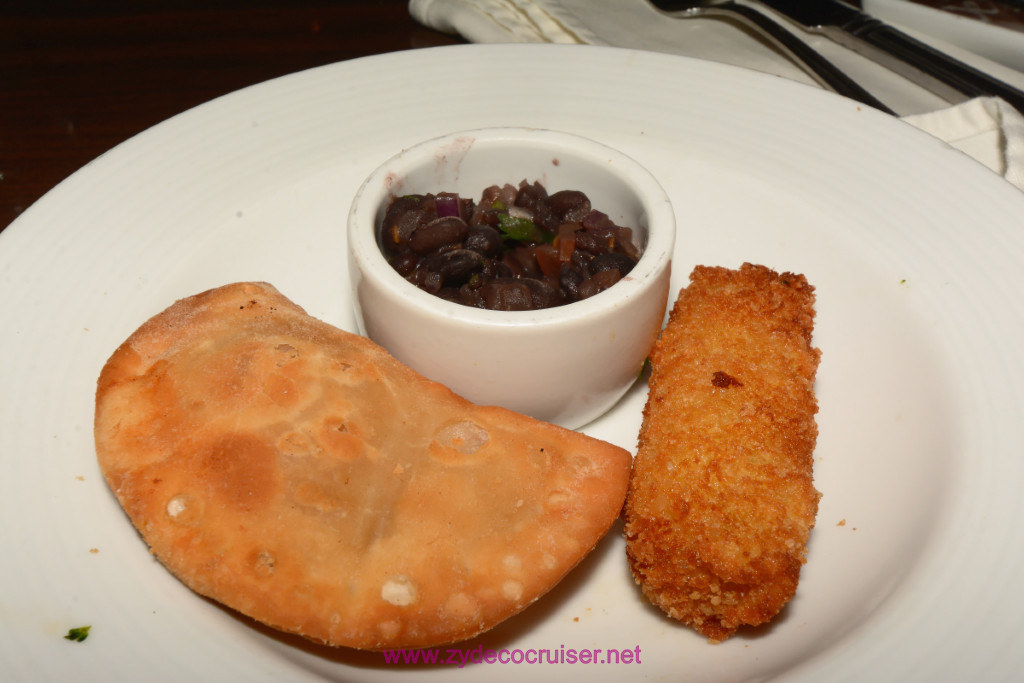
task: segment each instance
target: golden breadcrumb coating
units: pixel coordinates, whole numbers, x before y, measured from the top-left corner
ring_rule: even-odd
[[[812,456],[816,440],[814,380],[821,352],[811,346],[815,291],[803,275],[775,272],[763,266],[745,264],[738,270],[699,266],[690,274],[691,284],[681,292],[651,356],[650,388],[625,508],[627,555],[635,579],[650,602],[715,642],[729,637],[742,625],[758,625],[771,620],[794,595],[820,496],[812,484]]]

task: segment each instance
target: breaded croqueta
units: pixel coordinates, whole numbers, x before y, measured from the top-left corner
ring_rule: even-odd
[[[820,495],[812,484],[812,456],[817,436],[814,380],[821,352],[811,346],[815,293],[803,275],[775,272],[763,266],[745,264],[738,270],[699,266],[692,272],[690,285],[681,292],[651,356],[650,386],[625,508],[626,551],[633,575],[646,597],[663,611],[716,642],[729,637],[742,625],[760,625],[772,619],[795,594]]]

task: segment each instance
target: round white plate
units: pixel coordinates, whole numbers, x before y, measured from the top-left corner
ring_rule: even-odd
[[[581,46],[476,45],[383,55],[315,69],[246,89],[192,110],[139,135],[82,169],[32,207],[0,236],[0,299],[3,303],[0,417],[0,657],[7,680],[330,680],[459,679],[471,680],[674,680],[1007,679],[1024,670],[1019,641],[1022,623],[1020,488],[1024,370],[1017,346],[1023,335],[1024,194],[968,158],[899,121],[810,87],[721,65],[650,53]],[[798,594],[773,624],[715,646],[649,608],[630,579],[618,526],[566,580],[533,607],[482,637],[440,653],[440,660],[491,650],[532,659],[529,651],[634,650],[634,663],[390,665],[378,654],[326,650],[274,633],[191,593],[152,559],[97,472],[91,433],[95,379],[107,356],[139,323],[181,297],[236,280],[267,280],[314,315],[353,331],[346,271],[344,218],[355,189],[372,168],[405,145],[458,129],[501,125],[546,126],[592,137],[636,157],[670,191],[679,225],[672,290],[683,286],[693,265],[755,262],[808,275],[818,294],[815,342],[824,352],[817,385],[820,406],[815,481],[823,496]],[[646,391],[640,383],[615,409],[583,430],[634,450]],[[92,634],[81,644],[63,639],[69,628],[89,624]]]

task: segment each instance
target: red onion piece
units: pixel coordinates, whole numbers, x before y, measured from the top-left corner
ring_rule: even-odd
[[[453,216],[460,217],[460,207],[459,196],[456,194],[438,194],[435,198],[437,213],[438,218]]]

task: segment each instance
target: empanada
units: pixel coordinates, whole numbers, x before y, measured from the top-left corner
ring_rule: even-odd
[[[117,498],[158,559],[190,588],[271,626],[331,645],[368,649],[440,645],[472,637],[524,609],[553,586],[595,546],[621,512],[630,468],[630,453],[616,446],[499,408],[476,406],[406,367],[370,341],[316,320],[265,283],[238,283],[183,299],[148,321],[117,349],[101,371],[96,396],[95,437],[100,468]]]

